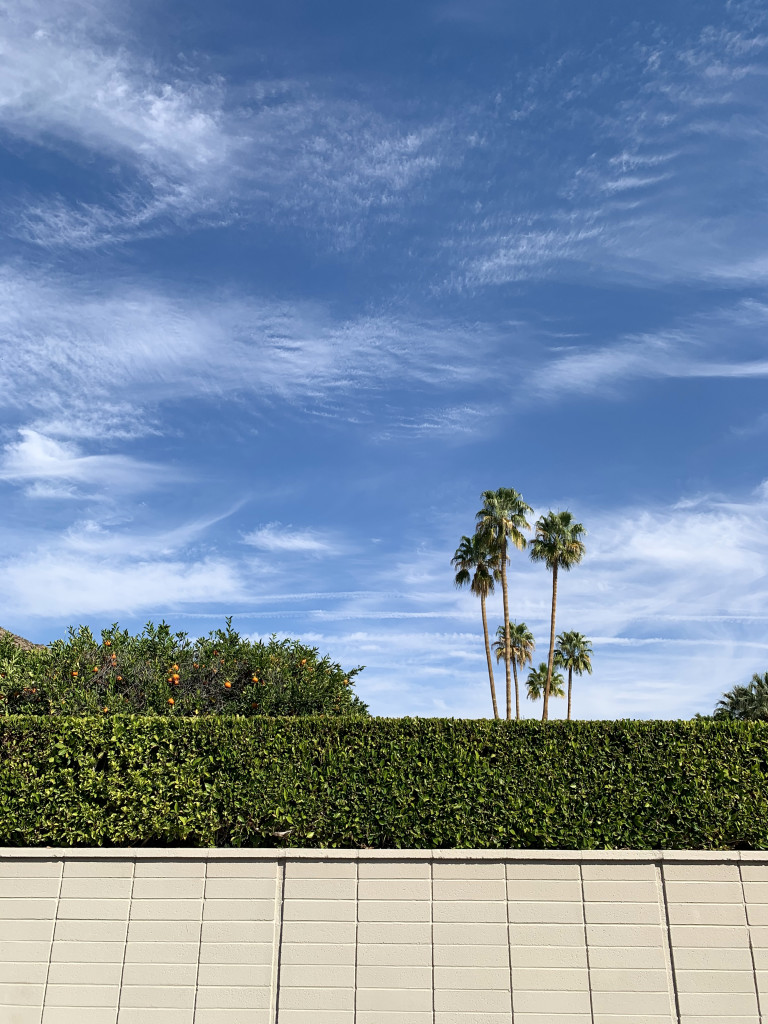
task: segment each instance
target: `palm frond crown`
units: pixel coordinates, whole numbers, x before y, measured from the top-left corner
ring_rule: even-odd
[[[578,675],[585,673],[592,674],[591,658],[592,654],[591,642],[581,634],[574,631],[560,633],[557,637],[554,658],[554,663],[557,667],[571,670]]]
[[[566,510],[559,512],[549,512],[538,519],[535,528],[535,537],[530,543],[530,556],[533,561],[544,562],[551,571],[556,567],[567,571],[580,562],[585,552],[585,546],[582,539],[587,533],[582,524],[575,522],[573,515]]]
[[[487,596],[492,593],[499,576],[498,559],[484,539],[477,534],[472,537],[462,536],[460,544],[450,562],[457,571],[454,580],[456,587],[469,586],[471,592],[476,596]]]
[[[510,649],[512,657],[518,667],[522,668],[526,664],[532,662],[532,656],[535,649],[535,640],[526,623],[511,622],[509,627],[510,639]],[[498,627],[493,647],[498,663],[505,657],[505,642],[504,625]]]
[[[482,493],[483,506],[476,515],[478,533],[495,549],[500,549],[506,540],[522,551],[527,542],[522,531],[531,528],[526,517],[532,510],[517,491],[511,488],[501,488],[495,491],[486,491]]]
[[[528,699],[533,701],[543,697],[546,686],[548,667],[547,662],[542,662],[537,669],[531,668],[526,681]],[[553,672],[550,685],[550,697],[565,697],[564,677],[557,672]]]

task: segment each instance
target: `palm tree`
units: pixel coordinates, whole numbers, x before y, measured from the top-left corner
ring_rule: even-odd
[[[550,695],[556,697],[565,697],[564,680],[561,674],[556,672],[550,676],[550,669],[547,662],[541,662],[538,669],[531,668],[526,682],[528,699],[535,700],[546,694],[547,684],[550,688]]]
[[[567,571],[580,562],[585,552],[585,546],[581,538],[586,534],[585,528],[574,520],[570,511],[555,512],[551,511],[537,520],[535,538],[531,543],[530,556],[533,561],[543,561],[552,572],[553,578],[550,640],[548,662],[548,678],[544,693],[542,721],[548,720],[548,704],[551,682],[554,652],[558,569]]]
[[[511,653],[509,635],[509,616],[507,574],[506,569],[508,561],[508,542],[512,543],[517,549],[522,550],[526,545],[526,540],[521,531],[531,527],[524,516],[533,511],[524,501],[518,492],[509,488],[501,488],[496,491],[486,491],[482,493],[483,506],[476,516],[477,522],[477,532],[487,543],[490,549],[498,558],[502,585],[505,638],[505,653],[507,720],[511,720]]]
[[[593,652],[590,645],[590,641],[579,632],[562,632],[557,638],[554,660],[555,667],[568,669],[568,695],[567,720],[571,720],[572,678],[574,672],[579,676],[585,672],[592,674],[591,656]]]
[[[732,719],[741,720],[764,721],[768,719],[768,671],[762,675],[755,673],[748,684],[734,686],[732,690],[726,692],[716,705],[713,716],[717,719]]]
[[[509,629],[511,658],[514,677],[516,709],[516,720],[520,720],[520,706],[517,667],[523,668],[526,663],[530,663],[535,646],[534,637],[525,623],[515,623],[510,623]],[[497,638],[493,645],[497,662],[504,656],[506,647],[504,626],[499,626],[497,632]]]
[[[451,561],[452,566],[456,569],[455,582],[457,587],[469,586],[472,593],[480,598],[484,637],[494,718],[499,719],[486,614],[486,597],[494,591],[494,586],[500,575],[496,558],[489,550],[484,540],[476,534],[471,538],[463,535],[460,545]]]

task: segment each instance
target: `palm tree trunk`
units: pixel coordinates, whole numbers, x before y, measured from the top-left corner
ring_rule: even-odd
[[[549,699],[553,664],[555,637],[556,603],[557,597],[557,571],[558,567],[556,563],[553,568],[553,583],[552,598],[551,621],[551,630],[548,661],[547,676],[545,688],[542,721],[548,721],[548,703]]]
[[[573,667],[569,664],[568,685],[568,697],[567,716],[567,720],[570,721],[571,719],[571,708],[572,686],[572,679]]]
[[[519,688],[517,672],[517,664],[516,659],[512,658],[512,665],[514,676],[515,693],[516,713],[516,720],[520,721],[520,705]]]
[[[505,636],[505,662],[506,684],[506,719],[511,721],[512,713],[511,686],[511,674],[510,670],[511,658],[509,623],[508,595],[506,565],[507,559],[507,542],[505,536],[501,551],[501,566],[504,622]]]
[[[491,651],[487,623],[485,595],[481,593],[481,608],[485,645],[490,685],[492,703],[495,721],[499,719],[499,717],[492,664]]]

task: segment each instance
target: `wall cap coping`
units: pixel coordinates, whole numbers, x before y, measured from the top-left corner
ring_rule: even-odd
[[[191,848],[71,847],[0,847],[0,860],[170,860],[297,861],[302,860],[355,861],[378,860],[471,861],[525,861],[592,862],[713,863],[768,862],[768,851],[646,850],[570,850],[504,849],[484,850],[462,849],[317,849],[295,848]]]

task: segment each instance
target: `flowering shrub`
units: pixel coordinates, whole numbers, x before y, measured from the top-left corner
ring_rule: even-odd
[[[367,707],[354,692],[354,679],[362,667],[347,670],[295,639],[248,642],[232,629],[228,618],[225,627],[193,641],[183,632],[172,633],[169,625],[148,623],[138,636],[120,630],[116,624],[102,632],[99,643],[87,627],[70,628],[68,640],[58,640],[43,649],[21,650],[8,634],[0,635],[0,714],[67,715],[96,714],[211,715],[269,716],[367,714]]]

